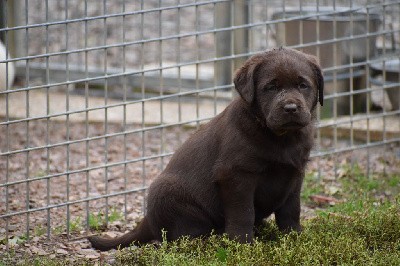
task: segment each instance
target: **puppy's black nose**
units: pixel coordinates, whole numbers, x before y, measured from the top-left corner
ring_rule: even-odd
[[[295,103],[291,103],[289,104],[285,104],[284,107],[284,111],[288,113],[294,113],[296,112],[298,107],[297,106]]]

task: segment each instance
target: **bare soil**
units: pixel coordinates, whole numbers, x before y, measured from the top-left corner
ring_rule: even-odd
[[[91,249],[86,239],[87,234],[97,233],[96,230],[87,230],[87,215],[101,213],[103,218],[107,205],[109,216],[113,212],[122,213],[121,217],[109,223],[107,228],[100,226],[98,230],[105,230],[110,237],[116,236],[132,228],[143,214],[145,198],[144,192],[139,189],[147,186],[157,176],[171,157],[157,157],[159,154],[171,154],[195,130],[175,127],[125,134],[123,132],[139,129],[142,125],[130,125],[112,124],[106,125],[99,123],[67,123],[39,120],[26,123],[11,124],[0,128],[0,145],[2,152],[23,150],[21,152],[0,158],[0,209],[0,213],[22,213],[0,221],[0,254],[6,255],[6,236],[9,240],[9,247],[16,252],[17,257],[35,255],[67,258],[73,261],[83,259],[108,262],[113,262],[115,251],[100,253]],[[335,188],[335,179],[340,177],[343,165],[356,163],[366,172],[369,166],[369,174],[380,173],[395,174],[400,172],[399,156],[400,152],[398,145],[394,144],[368,150],[362,150],[315,158],[310,161],[308,173],[320,174],[317,182],[327,183],[327,196],[331,187]],[[85,199],[135,189],[140,191],[106,198],[97,198],[86,203]],[[314,215],[315,205],[304,205],[302,215],[305,219]],[[320,147],[331,147],[333,142],[329,139],[322,139]],[[337,147],[349,145],[347,141],[340,141]],[[150,157],[144,161],[134,161],[143,156]],[[23,212],[33,209],[38,210],[27,214]],[[25,151],[29,147],[33,147],[31,151]],[[59,205],[50,209],[45,207]]]

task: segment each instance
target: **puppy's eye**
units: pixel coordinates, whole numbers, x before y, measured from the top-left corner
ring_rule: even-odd
[[[298,87],[300,88],[298,89],[305,90],[309,88],[309,87],[306,83],[302,82],[304,83],[300,83]]]
[[[273,91],[278,89],[278,87],[274,84],[269,84],[265,86],[265,90],[269,91]]]

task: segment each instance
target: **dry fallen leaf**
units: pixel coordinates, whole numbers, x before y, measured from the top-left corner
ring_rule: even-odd
[[[57,254],[64,255],[68,255],[69,254],[67,250],[63,249],[57,249],[56,252]]]
[[[84,257],[87,259],[96,259],[100,257],[100,255],[98,254],[89,254]]]
[[[339,168],[337,171],[337,177],[340,178],[346,177],[348,174],[348,170],[343,168]]]
[[[33,246],[29,249],[31,249],[32,253],[36,254],[40,256],[44,256],[48,254],[47,252],[40,248],[38,248],[34,246]]]
[[[327,186],[325,190],[325,194],[326,193],[330,195],[334,195],[342,190],[341,189],[341,188],[331,185],[333,186]]]
[[[336,203],[341,202],[335,198],[327,196],[319,195],[312,195],[311,194],[310,199],[316,203],[321,204],[329,204],[334,205]]]

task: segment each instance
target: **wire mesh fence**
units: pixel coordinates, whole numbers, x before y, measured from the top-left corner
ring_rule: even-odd
[[[263,50],[282,45],[317,55],[324,69],[326,93],[326,104],[316,112],[319,119],[316,145],[309,168],[319,179],[325,176],[340,177],[340,164],[349,162],[363,164],[368,175],[376,171],[394,172],[385,162],[399,160],[400,124],[400,1],[329,1],[315,0],[257,1],[206,1],[182,0],[160,1],[30,0],[1,0],[0,35],[3,48],[0,52],[0,239],[3,243],[15,236],[30,238],[39,232],[49,236],[64,233],[69,237],[83,234],[89,230],[122,219],[128,223],[137,219],[145,210],[145,190],[165,166],[174,150],[197,128],[220,112],[234,97],[232,79],[234,71],[250,56]]]

